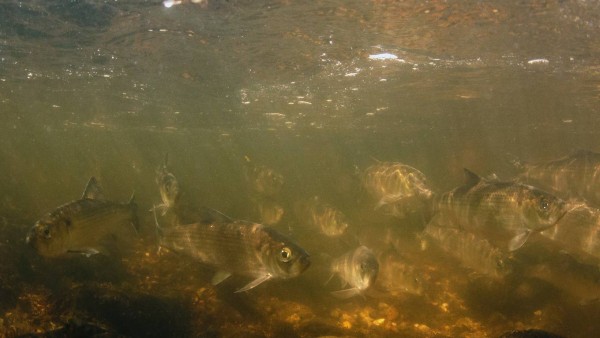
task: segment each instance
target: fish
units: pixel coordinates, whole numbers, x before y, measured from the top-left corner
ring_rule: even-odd
[[[562,250],[567,252],[576,258],[581,262],[594,262],[600,266],[600,209],[595,208],[581,202],[570,202],[568,207],[569,211],[558,221],[556,225],[541,232],[543,236],[549,239]]]
[[[405,215],[405,209],[413,208],[414,201],[420,202],[429,201],[434,194],[428,184],[427,178],[422,172],[415,168],[408,165],[397,162],[380,162],[369,167],[363,172],[362,179],[363,186],[369,195],[376,200],[375,210],[385,207],[390,210],[390,214],[401,217]]]
[[[535,278],[543,281],[562,291],[564,295],[581,305],[600,302],[600,270],[595,266],[580,264],[571,257],[563,255],[555,259],[529,266],[525,270],[525,276],[531,278]]]
[[[258,210],[262,224],[269,225],[274,225],[278,223],[282,218],[285,212],[284,208],[280,204],[274,200],[270,198],[263,198],[258,201]]]
[[[319,196],[314,196],[304,203],[297,204],[297,211],[300,217],[308,223],[308,225],[329,237],[339,237],[345,233],[349,226],[347,218],[342,212],[325,202]]]
[[[538,233],[555,225],[567,212],[566,203],[561,199],[549,193],[531,186],[512,181],[489,180],[481,177],[465,168],[465,183],[451,191],[442,194],[435,205],[434,217],[429,224],[446,227],[452,227],[474,233],[498,247],[507,245],[508,251],[514,251],[522,247],[533,233]]]
[[[512,272],[512,263],[508,255],[499,249],[493,246],[485,239],[478,238],[475,234],[459,229],[433,226],[429,225],[425,229],[422,237],[434,243],[447,254],[459,261],[461,265],[483,275],[497,279],[502,278]]]
[[[404,293],[419,295],[423,295],[423,283],[415,267],[392,246],[389,248],[378,253],[376,256],[379,263],[379,270],[376,285],[380,287],[391,294]]]
[[[88,257],[99,253],[110,254],[109,246],[115,240],[128,240],[137,235],[138,227],[137,206],[132,195],[128,203],[123,204],[111,201],[105,199],[101,188],[94,177],[90,177],[81,198],[67,203],[46,214],[34,224],[27,234],[26,242],[36,250],[41,256],[54,258],[71,254],[82,254]]]
[[[168,169],[168,152],[165,156],[164,163],[157,169],[156,176],[156,182],[159,188],[162,203],[154,207],[161,210],[161,215],[165,215],[169,210],[177,206],[180,198],[181,192],[179,184],[176,178]]]
[[[289,238],[269,227],[256,223],[240,220],[234,220],[213,209],[204,208],[202,219],[196,223],[172,226],[167,228],[160,227],[157,221],[157,231],[160,247],[189,257],[206,265],[211,266],[217,270],[211,281],[213,285],[217,285],[233,274],[253,278],[253,280],[234,292],[245,292],[267,281],[274,279],[288,279],[296,277],[303,273],[310,265],[310,256],[305,250]]]
[[[246,163],[245,172],[245,177],[252,192],[264,197],[271,197],[277,195],[281,190],[284,184],[284,176],[269,167],[262,165],[257,165],[250,161],[249,157],[245,156]]]
[[[350,286],[348,288],[331,292],[332,295],[338,298],[345,299],[361,294],[375,283],[379,270],[379,264],[376,257],[370,248],[361,245],[357,248],[342,255],[334,259],[331,263],[331,270],[332,274],[328,281],[337,275],[341,279],[342,287]]]
[[[577,199],[585,201],[595,207],[600,207],[600,153],[587,150],[579,150],[569,155],[559,159],[543,163],[534,164],[522,163],[518,161],[512,161],[522,172],[516,178],[521,182],[527,184],[531,184],[548,191],[564,199]]]

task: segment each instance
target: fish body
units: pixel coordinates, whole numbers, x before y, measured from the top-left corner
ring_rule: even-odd
[[[263,198],[258,201],[258,210],[262,224],[269,225],[274,225],[278,223],[282,218],[285,212],[284,208],[280,204],[274,200],[269,198]]]
[[[306,203],[306,209],[303,216],[306,217],[308,222],[313,228],[330,237],[337,237],[343,235],[349,226],[346,216],[340,211],[322,200],[317,196],[315,196]]]
[[[418,295],[423,294],[423,284],[415,268],[407,259],[397,252],[394,248],[390,248],[379,253],[377,257],[379,264],[379,270],[377,278],[377,285],[382,287],[385,290],[393,294],[400,293],[406,293]]]
[[[425,227],[424,235],[438,246],[444,252],[458,260],[462,266],[473,270],[481,274],[494,278],[501,278],[512,272],[512,266],[508,256],[506,253],[491,245],[487,240],[479,238],[474,234],[463,230],[451,228],[431,226]]]
[[[342,287],[349,286],[349,288],[332,292],[333,296],[344,299],[352,297],[356,295],[360,294],[373,285],[376,281],[379,270],[379,264],[376,257],[372,251],[365,246],[360,246],[354,250],[346,253],[339,257],[334,259],[331,264],[331,270],[333,274],[338,276],[342,281]]]
[[[137,234],[138,221],[136,211],[137,207],[132,196],[129,202],[125,204],[117,203],[104,199],[100,187],[93,176],[87,185],[82,198],[65,204],[50,212],[37,221],[28,234],[26,240],[40,255],[47,257],[57,257],[75,253],[84,254],[88,256],[98,253],[107,253],[107,246],[114,240],[128,239]]]
[[[269,167],[262,165],[256,165],[252,163],[248,157],[245,157],[247,164],[245,170],[246,181],[247,181],[252,192],[264,197],[271,197],[277,195],[281,190],[284,183],[284,176]]]
[[[156,176],[156,182],[159,188],[162,203],[154,207],[162,210],[162,215],[165,215],[167,211],[175,207],[179,200],[181,193],[180,189],[179,184],[176,178],[168,169],[168,154],[166,154],[164,163],[157,169]]]
[[[559,220],[555,226],[541,232],[542,235],[550,239],[555,243],[563,250],[583,261],[590,260],[590,257],[594,262],[600,263],[600,210],[582,203],[576,203],[568,206],[569,211]]]
[[[399,216],[403,215],[402,205],[409,206],[415,200],[429,200],[433,195],[431,190],[428,185],[426,176],[421,172],[415,168],[401,163],[393,162],[381,162],[367,168],[364,172],[362,179],[364,188],[377,201],[375,209],[387,206],[391,211],[391,213]]]
[[[583,200],[597,207],[600,207],[600,153],[584,150],[580,150],[570,155],[560,159],[544,163],[536,164],[521,164],[519,165],[523,171],[518,177],[518,181],[537,186],[551,192],[562,198],[567,199],[573,198]]]
[[[563,257],[559,259],[529,266],[525,271],[526,277],[535,278],[545,281],[561,291],[567,296],[582,305],[600,301],[600,271],[597,266],[583,265],[569,259],[569,257]]]
[[[232,220],[220,214],[216,218],[212,216],[200,222],[186,225],[176,225],[159,231],[160,246],[185,255],[217,269],[217,273],[211,282],[215,285],[233,274],[254,278],[254,280],[236,292],[246,291],[270,279],[289,279],[297,276],[307,269],[310,264],[309,256],[307,252],[291,240],[273,229],[260,224],[237,220]],[[218,213],[211,211],[212,214]]]
[[[464,185],[442,195],[437,202],[434,218],[430,223],[434,225],[458,228],[475,234],[489,241],[496,246],[506,245],[508,241],[508,250],[513,251],[521,247],[532,233],[540,232],[553,226],[567,211],[566,203],[561,199],[534,187],[514,182],[506,182],[495,180],[487,180],[465,169],[466,181]]]

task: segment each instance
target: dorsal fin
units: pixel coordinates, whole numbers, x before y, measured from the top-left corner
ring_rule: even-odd
[[[206,224],[215,223],[230,223],[234,222],[234,220],[220,212],[214,209],[206,207],[203,207],[201,213],[202,220],[201,221]]]
[[[82,199],[104,199],[104,196],[101,188],[96,179],[92,176],[87,183],[82,196]]]
[[[468,186],[473,186],[478,184],[482,179],[481,177],[473,172],[466,168],[464,168],[465,180],[465,185]]]

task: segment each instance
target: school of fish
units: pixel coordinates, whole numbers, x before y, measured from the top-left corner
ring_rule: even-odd
[[[581,151],[559,160],[533,165],[514,161],[515,166],[521,173],[511,180],[501,180],[496,177],[484,178],[465,168],[465,182],[448,192],[436,193],[420,170],[399,162],[378,162],[362,171],[357,183],[369,198],[371,213],[396,218],[400,229],[404,220],[416,213],[422,214],[419,228],[407,230],[413,240],[405,240],[394,234],[397,229],[387,229],[388,235],[382,236],[378,229],[368,232],[337,206],[320,196],[299,199],[288,214],[280,197],[284,182],[284,176],[265,165],[256,165],[246,156],[244,175],[256,207],[258,222],[234,219],[208,207],[191,208],[192,203],[185,203],[181,185],[168,166],[168,156],[158,168],[156,178],[160,202],[150,208],[155,220],[154,228],[159,248],[212,269],[214,273],[211,283],[216,286],[233,274],[249,280],[235,292],[245,292],[265,283],[296,278],[312,266],[323,271],[320,278],[329,277],[322,287],[337,298],[366,297],[404,293],[425,297],[427,288],[419,273],[421,258],[437,255],[452,260],[469,274],[497,281],[519,273],[524,277],[540,279],[584,302],[600,299],[597,269],[600,265],[600,191],[596,177],[600,166],[600,153]],[[139,223],[133,195],[127,204],[106,200],[98,183],[93,176],[89,181],[81,198],[60,206],[37,221],[27,235],[26,242],[42,256],[50,258],[100,254],[109,255],[119,252],[138,236]],[[523,249],[531,243],[551,248],[558,258],[567,254],[569,259],[533,260]],[[586,286],[586,292],[572,293],[579,282]],[[323,258],[313,265],[310,253]],[[561,270],[573,271],[567,281]],[[340,280],[341,288],[336,288],[331,279]]]

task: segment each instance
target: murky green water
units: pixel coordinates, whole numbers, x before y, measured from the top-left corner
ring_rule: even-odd
[[[375,210],[356,173],[381,160],[406,163],[424,172],[436,194],[463,184],[463,167],[485,176],[494,173],[507,181],[517,174],[513,159],[535,162],[557,159],[579,149],[599,150],[600,54],[600,5],[593,1],[478,2],[412,1],[208,1],[202,4],[186,3],[167,8],[159,1],[63,1],[1,2],[0,7],[0,222],[0,335],[40,334],[65,327],[76,330],[106,329],[108,336],[338,336],[495,337],[509,330],[542,329],[571,337],[589,337],[598,331],[599,301],[582,302],[578,295],[527,272],[536,264],[565,260],[544,241],[533,241],[520,250],[518,270],[501,279],[484,277],[440,252],[421,249],[420,232],[425,225],[421,216],[394,217]],[[287,281],[271,281],[241,295],[232,292],[247,282],[239,276],[214,287],[209,283],[214,270],[169,253],[157,255],[151,206],[160,200],[154,174],[166,154],[191,208],[208,206],[237,219],[261,221],[260,206],[277,205],[285,210],[275,229],[292,237],[310,252],[314,264],[300,277]],[[132,256],[117,259],[99,256],[52,260],[40,258],[23,241],[28,230],[43,214],[68,201],[79,198],[90,175],[99,179],[109,199],[124,202],[135,190],[142,227]],[[420,294],[398,291],[339,300],[328,293],[338,288],[338,281],[322,285],[329,276],[326,262],[357,242],[379,249],[392,245],[424,287]],[[348,237],[332,239],[307,226],[297,204],[317,195],[344,213],[349,220]],[[279,172],[286,180],[281,192],[265,201],[252,192],[245,176],[246,158]],[[575,282],[581,269],[597,274],[597,263],[590,265],[571,264]],[[401,281],[398,270],[380,279]]]

